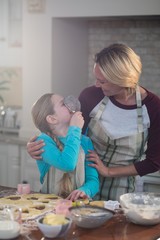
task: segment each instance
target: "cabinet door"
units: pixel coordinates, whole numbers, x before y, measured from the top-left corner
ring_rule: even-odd
[[[7,186],[8,182],[7,177],[8,173],[7,164],[8,155],[7,157],[7,145],[0,142],[0,185],[5,186]]]
[[[160,172],[156,172],[156,173],[149,174],[143,177],[142,176],[143,181],[144,191],[147,192],[158,192],[159,194],[160,190]]]
[[[6,186],[13,187],[17,187],[17,185],[20,181],[20,152],[19,147],[20,149],[19,145],[13,144],[8,144],[7,149],[8,147],[8,185]]]
[[[21,182],[24,181],[28,181],[26,182],[30,183],[31,189],[33,191],[39,192],[41,186],[39,178],[39,172],[36,164],[36,160],[32,159],[29,155],[26,150],[26,147],[22,146],[21,147],[21,155],[20,153],[21,159]]]

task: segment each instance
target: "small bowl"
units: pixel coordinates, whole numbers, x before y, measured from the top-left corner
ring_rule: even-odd
[[[66,224],[56,225],[52,225],[44,224],[43,221],[44,217],[40,217],[37,221],[37,223],[38,227],[45,237],[50,238],[63,237],[68,231],[71,225],[72,221],[72,220],[66,217],[67,221],[67,223]]]
[[[136,192],[138,193],[127,193],[120,196],[120,203],[123,210],[127,218],[132,222],[136,224],[145,225],[154,225],[160,223],[160,194],[158,193],[140,192]]]
[[[105,223],[108,220],[114,215],[114,212],[105,208],[101,207],[93,206],[76,206],[78,207],[73,207],[69,208],[71,219],[72,217],[73,223],[74,221],[76,225],[83,228],[87,228],[89,229],[98,227]]]

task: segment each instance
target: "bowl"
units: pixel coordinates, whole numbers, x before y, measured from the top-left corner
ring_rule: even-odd
[[[70,216],[73,222],[78,226],[83,228],[87,228],[89,229],[98,227],[105,223],[108,220],[114,215],[114,212],[110,210],[108,210],[102,207],[94,206],[76,206],[78,207],[73,207],[69,208],[70,214]]]
[[[154,225],[160,223],[160,193],[142,192],[136,193],[127,193],[120,196],[120,203],[123,210],[127,218],[132,222],[136,224],[145,225]]]
[[[37,220],[37,223],[38,227],[43,234],[46,238],[54,238],[61,237],[65,236],[65,235],[68,231],[71,225],[72,221],[71,219],[64,216],[63,216],[66,222],[67,223],[55,223],[54,225],[48,224],[43,222],[45,218],[45,216],[41,217]],[[59,218],[60,215],[53,214],[57,217],[55,218]]]

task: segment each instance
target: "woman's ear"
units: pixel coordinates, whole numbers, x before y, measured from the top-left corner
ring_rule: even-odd
[[[46,117],[46,121],[50,124],[56,124],[57,123],[57,119],[55,115],[49,115]]]

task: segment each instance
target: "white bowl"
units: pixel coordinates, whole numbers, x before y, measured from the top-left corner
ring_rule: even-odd
[[[67,223],[66,224],[56,225],[52,225],[44,224],[43,221],[44,217],[42,217],[38,219],[37,222],[38,227],[45,237],[50,238],[62,237],[63,236],[67,233],[71,225],[72,221],[71,219],[67,218],[65,219],[67,219]]]
[[[18,237],[20,233],[20,224],[18,222],[10,220],[0,220],[0,239],[12,239]]]
[[[102,207],[93,206],[89,206],[85,205],[87,206],[81,206],[73,207],[69,208],[70,214],[71,217],[73,221],[77,226],[85,228],[95,228],[100,226],[106,222],[108,220],[114,215],[114,212],[110,210],[108,210]]]
[[[127,193],[120,196],[120,202],[122,209],[123,209],[126,216],[130,221],[136,224],[145,225],[154,225],[160,223],[160,195],[159,193],[139,192],[135,193]]]

